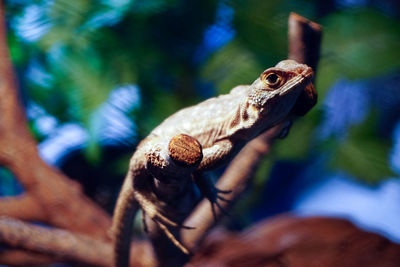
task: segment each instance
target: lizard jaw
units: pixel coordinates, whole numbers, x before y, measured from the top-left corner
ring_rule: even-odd
[[[299,68],[295,70],[297,77],[295,78],[291,81],[285,87],[278,95],[283,96],[293,91],[298,90],[300,91],[307,88],[307,87],[312,86],[313,88],[312,78],[313,80],[313,71],[311,67],[306,67],[308,68]]]

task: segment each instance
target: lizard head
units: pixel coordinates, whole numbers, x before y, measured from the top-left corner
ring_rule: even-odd
[[[293,60],[285,60],[280,62],[274,67],[268,69],[262,72],[260,76],[251,86],[248,97],[248,102],[258,113],[260,117],[271,119],[271,123],[275,123],[285,118],[291,111],[295,105],[297,100],[303,91],[311,91],[315,92],[312,82],[313,74],[312,68],[304,64],[300,64]]]

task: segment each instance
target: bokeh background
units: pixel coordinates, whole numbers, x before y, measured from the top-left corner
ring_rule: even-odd
[[[250,83],[266,68],[287,57],[287,20],[290,12],[294,11],[322,25],[323,37],[316,82],[319,98],[317,106],[294,124],[288,137],[277,143],[258,171],[251,187],[235,209],[228,225],[233,229],[241,229],[263,218],[288,211],[303,215],[324,215],[346,217],[365,229],[380,233],[400,243],[400,51],[400,2],[396,0],[345,0],[309,1],[173,0],[41,0],[8,0],[6,6],[9,45],[19,80],[22,100],[26,108],[30,130],[39,142],[39,150],[44,159],[81,183],[89,196],[111,213],[131,155],[137,143],[165,118],[177,110],[218,94],[226,93],[236,85]],[[6,168],[0,168],[0,196],[18,195],[23,189]]]

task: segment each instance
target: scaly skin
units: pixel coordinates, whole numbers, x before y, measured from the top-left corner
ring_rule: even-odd
[[[129,171],[118,199],[113,220],[114,248],[114,264],[119,267],[128,266],[131,225],[135,214],[139,208],[157,224],[174,244],[185,253],[190,253],[171,233],[167,227],[183,227],[159,212],[159,206],[161,202],[153,191],[155,182],[170,178],[192,175],[202,194],[219,207],[217,199],[223,199],[219,194],[228,192],[220,191],[201,179],[197,179],[199,172],[213,169],[227,162],[235,156],[245,144],[266,130],[285,120],[292,109],[300,93],[308,86],[312,86],[311,80],[313,73],[312,69],[306,65],[291,60],[280,61],[276,66],[265,71],[251,85],[239,86],[232,89],[230,93],[209,99],[194,106],[183,109],[169,117],[151,132],[139,145],[130,162]],[[170,153],[170,142],[178,137],[187,138],[196,152],[197,143],[200,153],[191,164],[181,165]]]

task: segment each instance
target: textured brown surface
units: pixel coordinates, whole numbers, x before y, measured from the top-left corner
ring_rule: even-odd
[[[316,217],[306,218],[299,218],[288,216],[280,216],[273,219],[263,221],[240,234],[227,233],[209,238],[187,266],[228,266],[232,267],[255,266],[320,267],[335,267],[339,266],[358,267],[372,266],[387,267],[400,267],[400,246],[381,236],[361,230],[348,221],[341,219]]]
[[[34,264],[48,264],[54,262],[68,262],[75,266],[79,264],[84,264],[92,266],[111,266],[112,258],[112,248],[111,243],[92,238],[85,235],[74,233],[64,230],[39,226],[30,224],[14,219],[0,216],[0,244],[7,244],[7,250],[0,250],[0,257],[2,265],[23,266],[31,266]],[[150,267],[155,266],[154,259],[149,242],[140,242],[136,241],[131,251],[132,257],[131,262],[131,266],[143,266]],[[19,251],[16,249],[24,249],[26,252]]]
[[[200,163],[203,157],[201,145],[196,139],[184,134],[180,134],[173,137],[169,143],[168,149],[170,157],[174,160],[175,163],[184,166],[194,166]]]
[[[0,242],[6,242],[9,246],[17,248],[22,248],[40,253],[46,253],[49,255],[54,256],[63,261],[75,261],[88,264],[92,264],[98,266],[111,266],[111,246],[108,244],[86,236],[76,234],[74,235],[67,231],[56,229],[48,229],[38,226],[29,225],[13,219],[2,217],[0,217]],[[86,243],[88,246],[82,246],[78,249],[76,249],[76,243]],[[51,243],[51,247],[47,246]]]

